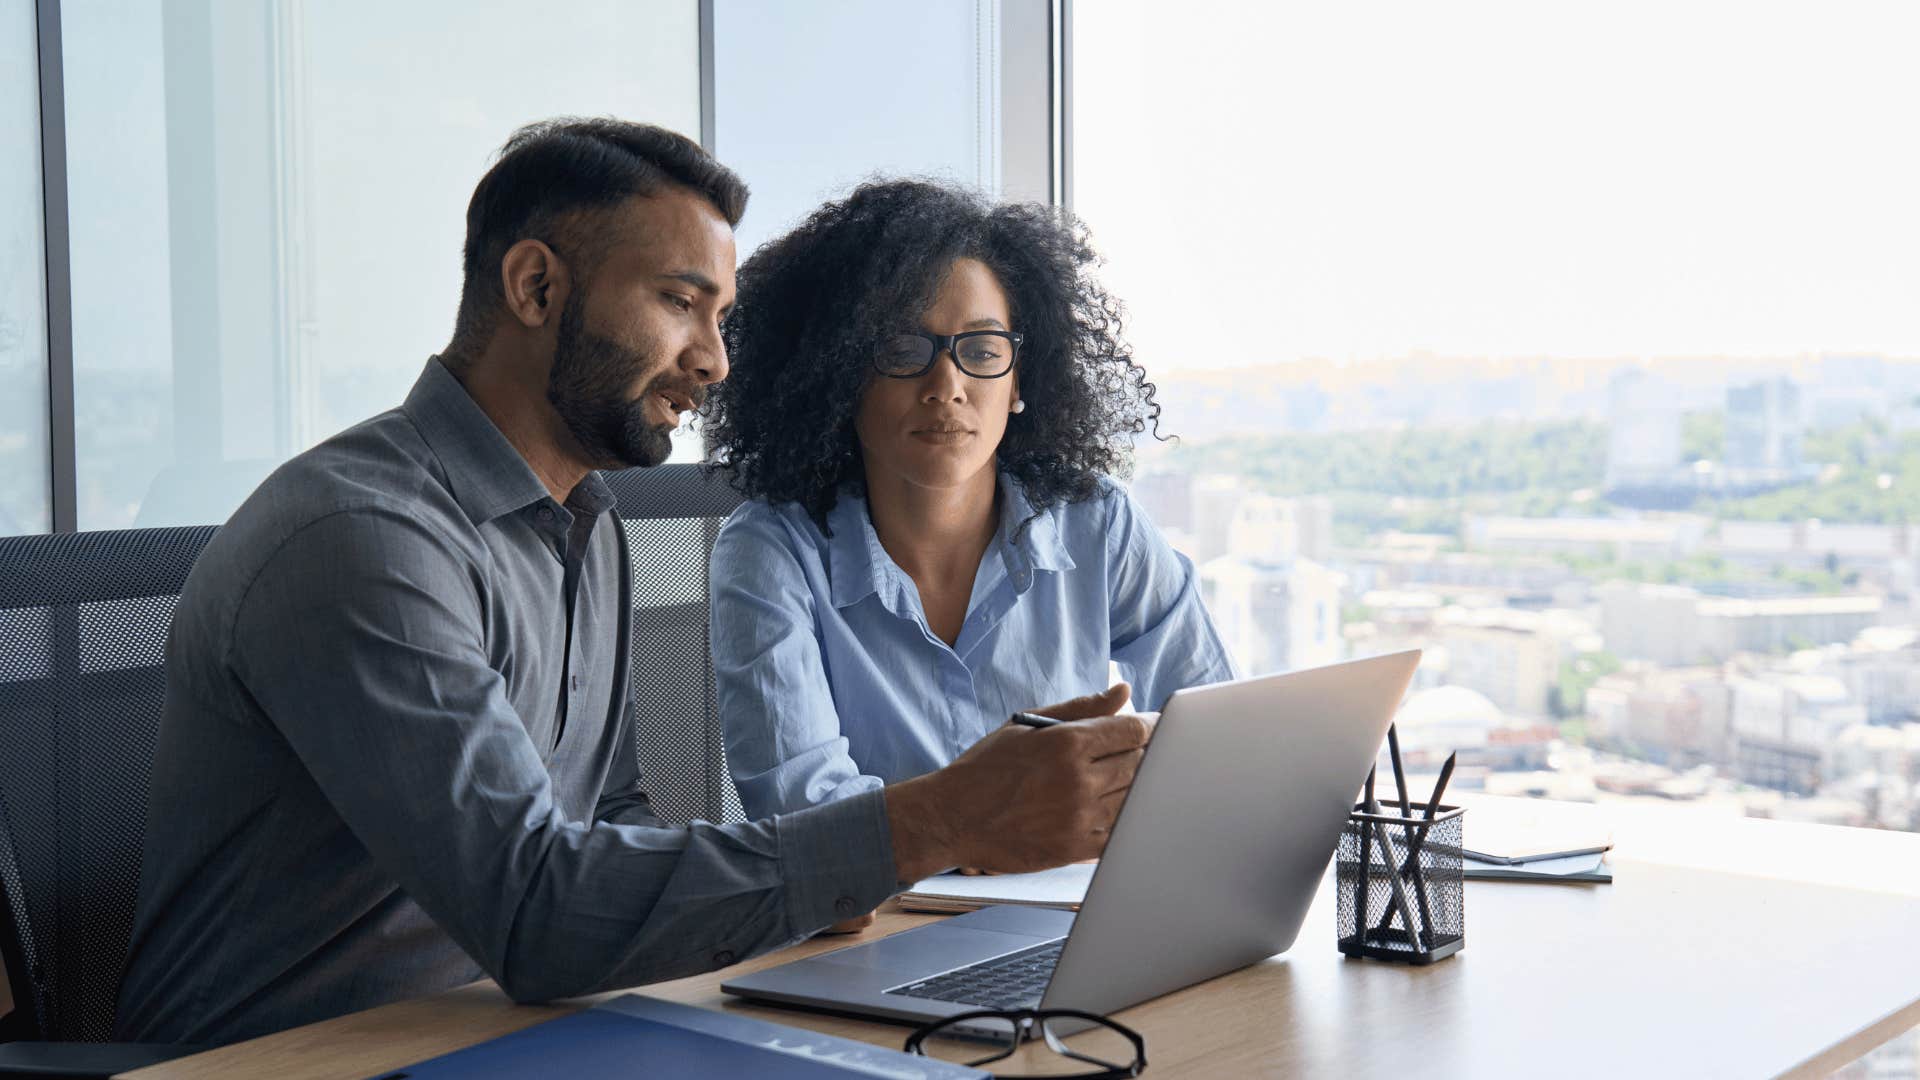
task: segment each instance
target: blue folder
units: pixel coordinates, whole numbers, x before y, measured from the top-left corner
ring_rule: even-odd
[[[889,1080],[941,1080],[989,1077],[985,1072],[867,1044],[718,1011],[701,1009],[637,995],[625,995],[594,1007],[445,1055],[381,1074],[375,1080],[435,1080],[439,1078],[578,1077],[764,1077],[773,1080],[843,1080],[850,1075]]]

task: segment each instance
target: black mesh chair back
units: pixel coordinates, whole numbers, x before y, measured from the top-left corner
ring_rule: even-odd
[[[708,631],[708,559],[722,521],[742,500],[722,479],[708,477],[698,465],[671,464],[605,474],[616,496],[630,552],[632,621],[630,649],[632,714],[642,779],[656,813],[669,822],[682,823],[698,818],[718,822],[743,820],[744,813],[726,767],[723,735],[717,710]]]
[[[30,1021],[29,1038],[93,1042],[108,1039],[136,902],[151,759],[163,702],[165,641],[180,589],[214,526],[0,538],[0,919],[0,939],[17,1009]]]

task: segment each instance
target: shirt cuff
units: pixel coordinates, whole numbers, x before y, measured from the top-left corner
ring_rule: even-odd
[[[781,872],[786,888],[789,922],[796,934],[809,934],[835,922],[868,913],[901,888],[895,879],[895,862],[883,791],[874,790],[776,817]]]

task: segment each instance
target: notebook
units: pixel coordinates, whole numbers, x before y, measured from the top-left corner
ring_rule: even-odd
[[[1462,860],[1464,878],[1470,880],[1488,880],[1609,883],[1613,879],[1604,851],[1584,854],[1532,860],[1514,863],[1490,863],[1468,857]]]
[[[771,1080],[845,1080],[848,1076],[899,1080],[978,1080],[991,1074],[925,1057],[719,1011],[707,1010],[632,994],[449,1054],[380,1074],[373,1080],[435,1080],[439,1078],[598,1077],[623,1076],[674,1077],[750,1077]]]
[[[921,880],[897,897],[900,907],[909,910],[947,914],[969,912],[992,904],[1005,904],[1079,910],[1097,864],[1081,863],[1033,873],[994,875],[967,875],[948,873]]]
[[[1599,854],[1612,848],[1611,831],[1589,808],[1557,805],[1529,806],[1518,800],[1505,800],[1497,807],[1477,807],[1466,823],[1462,845],[1465,855],[1480,862],[1512,865],[1540,860]]]

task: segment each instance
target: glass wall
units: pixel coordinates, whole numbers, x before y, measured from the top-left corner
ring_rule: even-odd
[[[454,5],[282,0],[256,5],[147,0],[127,5],[63,5],[74,299],[80,529],[220,521],[278,461],[363,418],[398,404],[428,356],[446,342],[457,303],[466,199],[497,148],[517,125],[557,115],[619,115],[699,134],[698,10],[696,0],[572,3],[539,20],[502,0]]]
[[[558,115],[620,115],[697,133],[702,121],[699,0],[582,0],[538,21],[500,0],[453,5],[137,0],[124,4],[58,4],[62,43],[79,529],[218,522],[279,462],[350,424],[398,403],[430,353],[446,342],[457,302],[465,200],[499,144],[521,123]],[[946,0],[905,6],[873,0],[798,9],[777,0],[714,0],[710,114],[718,155],[745,176],[756,194],[739,236],[743,254],[868,175],[935,175],[999,193],[1003,183],[1002,39],[1022,42],[1021,82],[1044,86],[1045,21],[1024,10],[1006,25],[998,0]],[[6,102],[0,224],[0,531],[50,530],[45,288],[33,3],[0,0]],[[1010,164],[1023,192],[1045,190],[1044,153]],[[1021,93],[1028,142],[1044,129],[1047,101]],[[676,458],[699,456],[697,432],[676,435]]]
[[[1001,134],[999,4],[996,0],[932,0],[903,4],[888,0],[856,0],[807,6],[805,19],[788,0],[715,0],[715,153],[748,181],[755,194],[739,235],[743,258],[761,243],[791,227],[811,209],[873,175],[930,175],[999,193]]]
[[[0,0],[0,536],[48,531],[52,528],[48,418],[44,220],[35,9],[33,0]]]
[[[1459,748],[1467,786],[1576,799],[1638,798],[1782,818],[1920,829],[1920,618],[1914,611],[1920,538],[1920,144],[1909,137],[1920,87],[1906,6],[1618,3],[1590,13],[1503,0],[1441,5],[1162,4],[1108,0],[1074,6],[1074,199],[1092,227],[1179,445],[1147,445],[1135,492],[1201,564],[1209,599],[1245,666],[1261,672],[1420,645],[1426,660],[1400,725],[1422,769]]]

